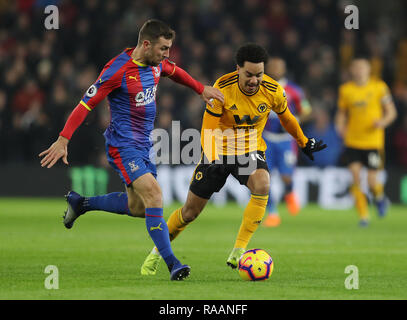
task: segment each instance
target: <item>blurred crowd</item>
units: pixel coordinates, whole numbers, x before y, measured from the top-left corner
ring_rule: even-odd
[[[303,0],[299,1],[267,0],[218,1],[213,0],[177,1],[143,0],[138,1],[66,0],[0,0],[0,163],[25,163],[38,162],[38,154],[52,143],[62,129],[68,115],[77,104],[88,87],[93,83],[106,62],[126,48],[136,46],[139,28],[148,18],[157,18],[166,22],[178,33],[170,53],[171,59],[203,83],[212,84],[221,75],[235,70],[234,53],[241,44],[251,41],[263,45],[271,55],[280,55],[286,59],[290,79],[296,82],[304,89],[313,109],[312,119],[304,125],[305,131],[326,140],[334,148],[315,165],[324,166],[338,164],[341,142],[335,133],[333,118],[335,113],[338,86],[349,78],[348,67],[353,55],[359,50],[364,49],[371,57],[373,75],[381,78],[390,86],[399,114],[398,119],[387,131],[386,163],[407,167],[407,32],[406,21],[407,4],[402,0],[393,0],[388,3],[367,0],[353,1],[359,8],[359,30],[347,30],[344,26],[346,1],[324,0]],[[192,91],[163,78],[158,89],[157,98],[158,105],[156,127],[171,130],[172,120],[180,120],[182,128],[200,128],[203,109],[202,100]],[[74,135],[69,146],[69,161],[75,164],[104,164],[104,142],[102,134],[110,120],[106,99],[92,112]],[[59,30],[47,30],[44,25],[45,18],[44,7],[51,4],[57,6],[59,13]]]

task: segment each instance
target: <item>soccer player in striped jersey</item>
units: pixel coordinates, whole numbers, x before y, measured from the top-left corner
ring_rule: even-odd
[[[263,137],[267,145],[266,156],[268,166],[270,171],[277,170],[281,176],[284,186],[284,198],[286,202],[288,210],[291,215],[297,215],[300,209],[299,200],[293,189],[293,183],[292,179],[297,161],[297,144],[291,135],[284,130],[277,115],[271,112],[268,119],[263,132]],[[292,114],[297,117],[301,124],[311,114],[311,107],[302,90],[299,86],[286,78],[286,63],[282,58],[277,56],[271,58],[266,67],[266,72],[283,87],[287,96],[287,101],[288,107]],[[282,222],[277,210],[277,203],[274,203],[272,195],[270,192],[267,208],[268,214],[262,224],[267,227],[276,227]],[[272,156],[279,153],[282,156]]]
[[[343,158],[353,177],[353,182],[350,191],[355,200],[355,205],[359,215],[359,225],[363,227],[369,225],[369,213],[367,199],[361,188],[360,174],[362,167],[366,167],[368,184],[380,217],[385,216],[388,208],[389,202],[384,192],[384,185],[377,178],[378,172],[384,168],[384,157],[385,129],[397,118],[397,112],[390,92],[386,84],[381,80],[370,77],[370,62],[365,56],[358,56],[353,59],[350,69],[352,80],[341,85],[339,89],[338,104],[338,109],[335,120],[338,133],[344,138],[345,148]]]
[[[241,185],[245,185],[251,192],[251,197],[243,213],[243,219],[233,248],[227,260],[227,265],[236,269],[240,255],[244,253],[249,241],[263,218],[269,194],[270,180],[265,154],[266,146],[262,134],[270,112],[276,112],[284,127],[295,139],[307,156],[313,159],[313,153],[325,148],[321,141],[305,137],[297,121],[288,108],[286,96],[282,86],[264,73],[264,68],[268,58],[266,50],[257,44],[246,44],[239,48],[236,55],[237,70],[221,77],[215,82],[214,87],[219,89],[225,96],[224,102],[215,100],[213,105],[207,105],[203,119],[201,134],[201,142],[203,150],[203,155],[193,174],[186,202],[183,206],[172,213],[167,222],[171,239],[175,239],[186,227],[189,223],[196,219],[202,211],[213,193],[218,191],[222,188],[230,174],[236,178]],[[140,272],[145,275],[154,275],[161,257],[155,247],[147,257]],[[277,154],[272,156],[281,156]]]
[[[168,59],[175,32],[161,21],[152,19],[147,21],[140,30],[136,48],[128,48],[107,63],[97,79],[88,89],[80,102],[72,112],[57,140],[46,150],[39,154],[42,167],[51,168],[60,158],[68,166],[67,147],[72,135],[92,110],[107,96],[110,105],[111,121],[104,134],[107,157],[110,164],[118,173],[126,186],[126,193],[117,192],[95,197],[83,197],[73,191],[66,196],[68,205],[64,218],[65,228],[71,228],[78,217],[88,211],[99,210],[132,216],[145,218],[147,229],[155,245],[167,264],[172,280],[181,280],[189,275],[190,269],[189,265],[182,265],[173,253],[170,243],[167,225],[163,217],[163,205],[161,189],[156,179],[156,168],[149,155],[153,150],[150,135],[153,128],[156,111],[156,90],[161,76],[168,77],[174,81],[189,87],[202,97],[204,101],[210,104],[216,99],[223,101],[223,96],[219,90],[209,86],[204,86]]]

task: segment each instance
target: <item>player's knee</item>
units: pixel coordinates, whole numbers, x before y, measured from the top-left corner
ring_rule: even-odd
[[[145,198],[145,203],[146,207],[158,207],[158,208],[163,206],[163,202],[162,198],[161,189],[160,191],[149,193]]]
[[[254,177],[251,177],[248,186],[251,192],[252,193],[265,195],[269,193],[270,185],[270,180],[268,174],[259,174]]]
[[[162,198],[162,193],[160,187],[157,185],[149,185],[143,190],[142,199],[143,197],[145,207],[162,207],[163,203]]]

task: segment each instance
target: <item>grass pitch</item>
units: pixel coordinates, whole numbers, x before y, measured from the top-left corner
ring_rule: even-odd
[[[340,211],[326,211],[315,205],[309,205],[296,217],[289,216],[284,206],[280,207],[282,222],[280,227],[271,229],[259,227],[248,248],[262,248],[270,253],[274,262],[274,271],[270,279],[264,282],[245,282],[240,279],[237,271],[226,267],[226,260],[232,248],[241,220],[243,208],[231,203],[221,209],[210,204],[197,220],[188,227],[173,243],[174,252],[181,261],[191,266],[191,277],[182,282],[169,282],[169,274],[163,261],[156,276],[145,277],[140,275],[140,266],[153,245],[146,230],[144,220],[100,212],[91,212],[79,218],[71,230],[64,229],[61,217],[66,206],[64,199],[42,199],[0,198],[0,299],[161,299],[165,300],[226,299],[230,300],[271,299],[407,299],[407,207],[393,205],[387,217],[379,220],[372,207],[372,222],[368,228],[357,227],[357,215],[354,210]],[[359,271],[359,290],[349,290],[345,288],[345,268],[349,265],[357,266]],[[49,290],[44,287],[44,281],[49,274],[44,272],[47,265],[57,266],[59,274],[59,290]],[[166,217],[178,206],[165,207]]]

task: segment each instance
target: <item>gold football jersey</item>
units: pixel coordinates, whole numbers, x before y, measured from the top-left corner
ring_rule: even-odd
[[[370,79],[364,86],[358,86],[355,82],[351,81],[341,85],[339,89],[338,107],[347,111],[347,128],[344,139],[344,143],[348,147],[360,149],[382,149],[384,146],[384,128],[375,128],[374,123],[382,118],[383,114],[382,107],[382,101],[390,95],[387,85],[381,80]]]
[[[215,132],[215,140],[218,155],[240,155],[257,150],[262,151],[266,151],[266,144],[262,137],[263,130],[268,118],[270,111],[280,114],[286,110],[287,106],[287,100],[284,90],[280,84],[267,75],[263,75],[263,80],[258,89],[255,93],[249,94],[243,91],[238,84],[239,76],[237,71],[224,75],[215,82],[214,87],[219,89],[224,95],[224,104],[217,100],[213,100],[213,107],[206,105],[206,112],[214,116],[220,117],[218,128],[220,129]]]

